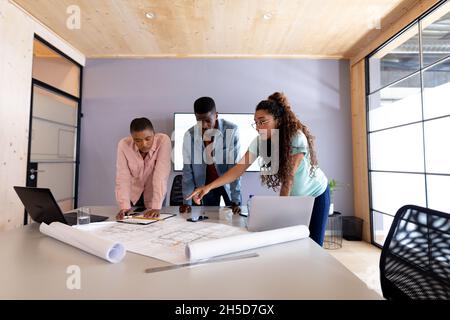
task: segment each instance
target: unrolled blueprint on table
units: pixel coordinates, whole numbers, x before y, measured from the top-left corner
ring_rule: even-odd
[[[191,223],[180,217],[175,217],[148,225],[141,225],[114,223],[106,224],[102,227],[91,231],[99,236],[122,243],[128,251],[152,257],[172,263],[177,264],[189,262],[185,252],[187,244],[196,241],[202,241],[223,238],[240,234],[249,233],[244,229],[221,224],[205,222]]]

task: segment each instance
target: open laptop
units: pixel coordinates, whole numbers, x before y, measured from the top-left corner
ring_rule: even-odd
[[[251,210],[248,216],[247,227],[249,231],[262,231],[299,225],[304,225],[309,226],[314,203],[314,197],[306,196],[253,196],[251,202]]]
[[[18,195],[28,213],[34,221],[39,223],[43,222],[47,224],[54,222],[60,222],[69,225],[77,225],[77,212],[72,212],[63,214],[50,190],[46,188],[22,187],[14,186],[14,189]],[[105,216],[91,215],[90,218],[91,222],[99,222],[109,219]]]

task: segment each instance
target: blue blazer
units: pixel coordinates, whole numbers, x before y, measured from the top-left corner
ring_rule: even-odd
[[[185,133],[183,141],[183,167],[182,190],[184,199],[192,193],[194,189],[205,185],[207,164],[203,155],[205,148],[202,136],[201,126],[195,125]],[[221,176],[235,165],[239,160],[240,145],[239,140],[238,129],[236,125],[223,119],[218,119],[218,129],[213,131],[214,139],[213,143],[214,153],[213,157],[217,173]],[[231,201],[237,203],[241,204],[240,177],[233,182],[224,186],[225,189]],[[192,200],[183,200],[185,204],[192,204]]]

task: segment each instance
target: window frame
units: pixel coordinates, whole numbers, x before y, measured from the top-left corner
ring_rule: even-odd
[[[450,174],[429,172],[427,170],[425,132],[425,123],[434,120],[450,117],[450,114],[426,119],[424,117],[424,101],[423,97],[424,89],[424,72],[438,65],[446,60],[450,59],[450,53],[443,57],[424,67],[423,55],[422,22],[425,18],[446,3],[449,0],[441,0],[432,7],[421,15],[412,21],[396,34],[370,53],[365,58],[365,82],[366,134],[368,175],[369,207],[370,229],[370,243],[382,249],[382,244],[375,241],[374,218],[374,211],[384,215],[392,216],[392,214],[382,212],[373,207],[372,196],[373,198],[371,172],[401,173],[419,174],[424,176],[425,189],[425,198],[426,208],[429,204],[428,197],[428,190],[427,175],[433,175],[450,176]],[[423,162],[424,168],[423,172],[390,171],[388,170],[375,170],[371,168],[371,156],[370,135],[380,131],[384,131],[419,123],[422,125]],[[370,95],[380,91],[413,76],[420,75],[421,103],[422,120],[418,121],[410,122],[399,125],[393,126],[371,131],[369,127],[370,120],[369,116],[370,106]],[[370,58],[397,39],[416,24],[419,31],[419,70],[413,72],[396,80],[386,84],[372,91],[370,89]]]

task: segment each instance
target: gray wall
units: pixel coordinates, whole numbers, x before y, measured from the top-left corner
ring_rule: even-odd
[[[320,166],[327,176],[348,185],[335,193],[335,209],[347,215],[353,215],[351,124],[349,78],[349,64],[346,60],[260,59],[95,59],[87,61],[84,72],[81,134],[79,196],[80,205],[114,205],[114,189],[116,146],[119,139],[127,135],[130,121],[136,117],[145,116],[151,119],[157,131],[164,132],[170,136],[173,129],[173,112],[192,112],[194,99],[206,95],[214,97],[219,112],[253,112],[257,103],[275,91],[283,91],[288,97],[296,113],[316,137],[316,146]],[[245,203],[249,193],[258,194],[274,194],[260,184],[258,173],[245,173],[242,182],[243,199]],[[173,173],[169,183],[169,191],[172,180]]]

